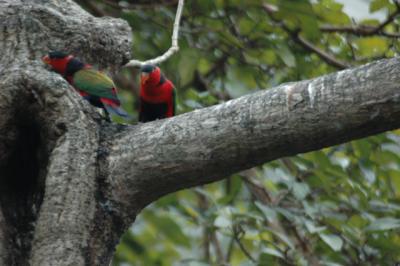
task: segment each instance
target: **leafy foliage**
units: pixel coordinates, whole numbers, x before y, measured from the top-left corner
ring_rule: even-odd
[[[114,258],[113,265],[381,265],[392,265],[400,259],[400,131],[394,131],[313,152],[274,161],[230,177],[224,181],[168,195],[145,209],[139,216],[131,230],[124,235]],[[388,16],[380,20],[368,18],[355,22],[345,12],[342,4],[334,0],[302,1],[286,0],[217,0],[213,1],[187,1],[184,12],[179,53],[160,66],[177,87],[179,100],[178,111],[182,113],[228,100],[256,90],[265,89],[284,82],[313,78],[350,65],[359,65],[373,60],[395,56],[398,50],[399,8],[394,2],[387,0],[371,0],[369,12],[386,11]],[[144,59],[153,58],[169,48],[176,1],[91,1],[80,1],[88,10],[121,17],[127,20],[133,28],[135,58]],[[136,80],[129,80],[138,70],[128,70],[119,77],[120,85],[137,94]],[[126,108],[135,112],[137,104],[131,93],[124,91]],[[328,60],[327,55],[337,62]]]

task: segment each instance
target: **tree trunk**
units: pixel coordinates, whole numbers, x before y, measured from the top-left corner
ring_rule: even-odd
[[[116,243],[126,226],[117,222],[108,209],[103,175],[99,166],[101,159],[101,137],[102,118],[72,90],[62,77],[45,69],[40,58],[51,50],[66,50],[102,68],[109,66],[118,66],[130,59],[131,30],[125,21],[107,18],[98,19],[93,17],[71,1],[22,1],[8,0],[0,2],[0,194],[0,265],[108,265]]]
[[[0,0],[0,265],[108,265],[118,240],[142,208],[163,195],[184,188],[215,181],[235,172],[278,158],[321,148],[399,127],[400,101],[399,83],[400,79],[400,61],[396,59],[382,61],[308,81],[287,84],[239,98],[220,105],[202,109],[172,118],[139,125],[120,125],[107,122],[69,86],[61,76],[47,70],[39,59],[50,50],[65,50],[100,68],[119,67],[130,59],[131,30],[125,21],[108,18],[94,18],[69,0]]]

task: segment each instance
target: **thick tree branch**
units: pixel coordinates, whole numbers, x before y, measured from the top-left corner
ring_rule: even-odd
[[[115,199],[128,207],[134,202],[136,207],[142,207],[163,195],[184,188],[216,181],[235,172],[275,159],[314,150],[393,129],[399,127],[400,123],[397,117],[400,112],[400,94],[399,90],[400,70],[400,59],[391,59],[377,62],[357,68],[343,71],[312,80],[282,85],[278,87],[246,96],[218,105],[188,113],[169,119],[124,128],[110,140],[108,162]]]

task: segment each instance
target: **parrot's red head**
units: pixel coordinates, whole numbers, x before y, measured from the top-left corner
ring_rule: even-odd
[[[63,75],[65,75],[65,74],[67,70],[67,66],[69,62],[73,57],[72,55],[68,55],[67,53],[59,51],[54,51],[43,57],[42,56],[42,61],[47,64],[51,66],[55,71]]]
[[[159,67],[153,65],[147,64],[148,65],[143,65],[141,68],[141,85],[145,87],[150,86],[154,86],[160,83],[160,79],[162,78],[162,75]]]

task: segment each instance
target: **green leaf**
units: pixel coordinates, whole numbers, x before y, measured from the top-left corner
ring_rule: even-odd
[[[385,0],[374,0],[370,3],[369,10],[372,13],[382,9],[386,7],[390,4],[389,1]]]
[[[221,228],[226,228],[231,227],[232,223],[230,219],[229,219],[223,215],[221,215],[217,217],[214,222],[214,226]]]
[[[318,25],[317,18],[313,10],[312,6],[308,0],[295,0],[297,1],[289,0],[281,0],[279,3],[279,15],[290,22],[297,28],[299,24],[302,30],[308,39],[316,39],[320,34]]]
[[[370,224],[370,225],[365,228],[366,231],[383,231],[400,228],[400,219],[393,218],[389,217],[387,217],[383,218],[377,219]]]
[[[303,200],[310,192],[310,188],[309,187],[306,183],[294,182],[292,185],[293,193],[295,197],[299,200]]]
[[[188,238],[183,232],[181,228],[172,218],[173,217],[165,216],[156,216],[152,214],[148,213],[146,215],[148,219],[148,221],[152,223],[157,227],[159,231],[172,241],[177,244],[187,247],[190,247],[190,242]]]
[[[321,20],[328,24],[345,25],[351,23],[351,20],[347,14],[343,12],[343,4],[337,2],[333,0],[321,0],[317,2],[319,3],[314,4],[313,6],[316,13]]]
[[[343,240],[339,237],[335,235],[331,234],[319,234],[320,238],[329,246],[335,251],[340,251],[342,248],[343,244]]]
[[[285,64],[289,67],[295,67],[296,65],[296,60],[294,56],[288,47],[289,46],[283,45],[281,47],[277,48],[277,52],[279,56]]]
[[[232,202],[236,197],[240,191],[242,187],[242,179],[239,175],[235,175],[226,180],[228,186],[230,186],[227,189],[229,193],[227,193],[227,195],[222,198],[221,197],[218,201],[219,204],[227,204]]]
[[[308,231],[312,234],[319,232],[321,232],[325,230],[326,228],[326,226],[317,226],[313,223],[314,222],[310,220],[306,220],[305,223],[305,225]]]
[[[289,237],[282,233],[277,232],[276,230],[272,230],[271,232],[278,237],[288,246],[292,249],[295,249],[295,246],[292,241]]]
[[[189,261],[187,265],[190,266],[209,266],[210,264],[205,262],[197,261]]]
[[[355,43],[357,46],[358,53],[362,56],[366,57],[371,56],[378,56],[383,54],[387,51],[389,47],[389,43],[387,40],[380,37],[370,37],[366,38],[363,38],[356,41]]]
[[[281,258],[284,258],[284,255],[279,251],[278,250],[266,247],[262,249],[262,253],[270,255]]]
[[[262,212],[266,219],[270,222],[272,222],[277,219],[277,214],[275,210],[265,205],[260,202],[256,201],[254,204],[256,205],[258,209]]]
[[[188,83],[192,80],[194,76],[194,72],[197,67],[198,62],[200,58],[198,52],[197,54],[196,50],[190,49],[186,49],[184,50],[183,50],[179,53],[180,57],[179,65],[178,66],[179,72],[181,79],[181,84],[184,85]]]

